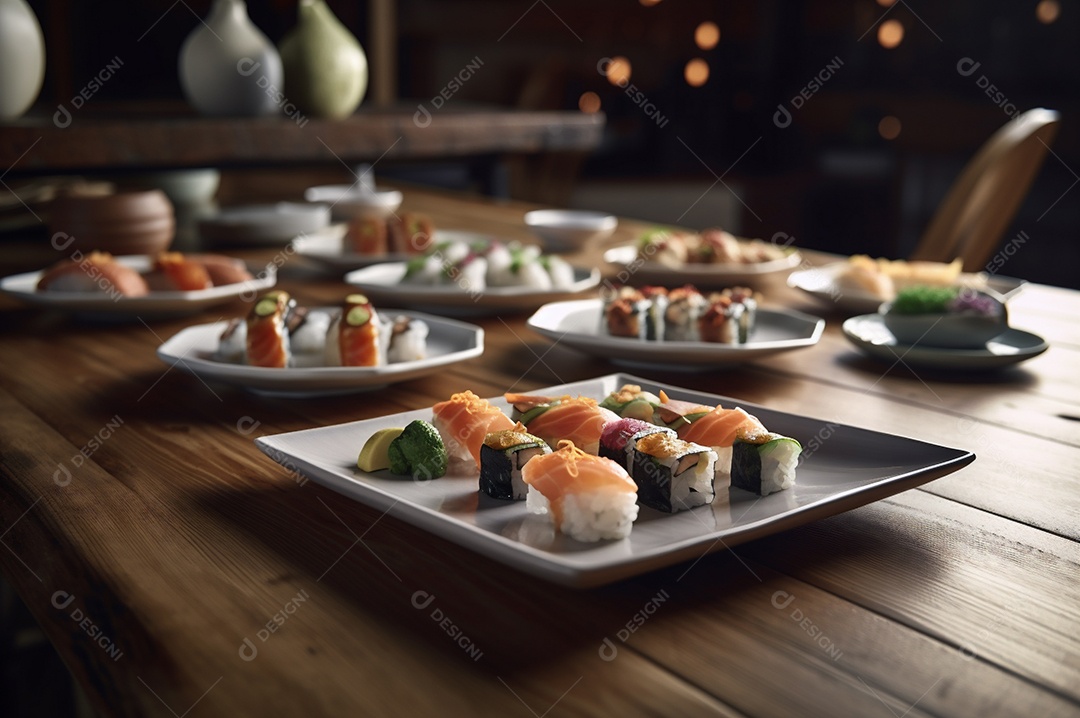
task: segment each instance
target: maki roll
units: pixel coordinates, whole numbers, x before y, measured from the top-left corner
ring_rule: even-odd
[[[740,317],[739,332],[739,343],[747,343],[755,327],[758,304],[761,295],[746,287],[735,287],[722,290],[722,295],[729,297],[734,303],[742,305],[744,309]]]
[[[433,408],[433,424],[442,438],[451,458],[462,460],[472,459],[478,469],[481,463],[481,450],[485,437],[490,433],[502,430],[512,429],[514,425],[499,408],[494,406],[471,391],[467,391],[453,394],[448,401],[437,403]]]
[[[644,432],[655,431],[668,431],[643,420],[632,418],[625,418],[610,422],[604,426],[601,436],[599,447],[599,455],[613,460],[629,470],[629,448],[635,436],[643,436]]]
[[[700,341],[725,344],[736,345],[741,343],[743,319],[745,308],[742,304],[736,303],[730,297],[715,293],[708,298],[708,306],[698,319],[697,324]]]
[[[653,394],[642,390],[640,386],[627,384],[608,395],[599,405],[602,408],[610,410],[622,418],[635,418],[649,422],[653,421],[655,409],[661,402],[660,398]]]
[[[689,284],[681,288],[675,289],[668,293],[667,302],[664,313],[664,331],[663,338],[667,341],[697,341],[699,337],[698,321],[708,304],[707,300],[697,289]]]
[[[522,470],[526,463],[535,457],[550,454],[551,450],[543,440],[526,432],[524,426],[519,423],[512,429],[496,431],[486,435],[480,450],[481,458],[479,484],[480,491],[493,498],[520,500],[526,499],[528,487],[521,478]]]
[[[388,363],[394,363],[419,360],[426,357],[426,344],[429,331],[429,327],[425,322],[402,315],[383,325]]]
[[[550,516],[557,530],[578,541],[593,542],[605,539],[619,539],[627,537],[638,514],[637,487],[624,468],[614,461],[585,453],[570,441],[562,441],[554,453],[533,457],[522,469],[522,479],[528,486],[527,507],[530,512]]]
[[[715,496],[713,483],[716,454],[709,448],[679,439],[672,430],[658,429],[644,435],[634,435],[630,452],[630,473],[638,488],[638,500],[642,504],[661,511],[672,513],[711,503]]]
[[[353,294],[346,297],[340,313],[336,314],[330,324],[326,337],[325,358],[327,366],[373,367],[385,363],[384,353],[381,347],[379,318],[369,299],[364,294]]]
[[[731,484],[732,448],[736,440],[755,441],[769,433],[758,419],[740,408],[728,409],[717,407],[706,414],[692,414],[687,416],[687,422],[679,427],[678,432],[681,439],[708,446],[717,454],[714,475],[714,489]]]
[[[736,439],[732,448],[731,481],[733,486],[764,496],[792,487],[795,482],[795,474],[802,448],[799,442],[792,438],[773,433],[768,433],[748,439]]]
[[[631,287],[623,286],[609,300],[605,302],[603,320],[604,328],[610,335],[630,338],[645,339],[648,331],[647,314],[650,303],[641,292]]]
[[[288,367],[291,362],[290,338],[286,323],[289,314],[296,305],[287,292],[276,290],[262,295],[256,302],[247,319],[246,344],[247,363],[253,366],[280,368]]]

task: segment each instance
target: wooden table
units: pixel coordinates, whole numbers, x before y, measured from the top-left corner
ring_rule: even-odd
[[[99,709],[107,715],[498,715],[502,716],[619,715],[1077,715],[1080,711],[1080,485],[1077,472],[1080,419],[1080,293],[1032,285],[1011,302],[1012,323],[1044,335],[1053,347],[1021,368],[990,376],[942,377],[878,364],[858,355],[842,336],[834,315],[819,346],[704,375],[650,372],[655,379],[975,451],[975,463],[926,487],[759,541],[596,590],[570,590],[528,577],[285,472],[254,449],[253,437],[420,408],[465,387],[490,396],[610,373],[613,366],[541,340],[524,328],[524,315],[486,319],[487,347],[484,357],[380,393],[314,400],[271,399],[201,382],[154,359],[154,347],[183,327],[222,315],[134,325],[85,325],[51,313],[5,304],[0,378],[0,566]],[[406,207],[431,212],[440,226],[470,228],[524,238],[520,205],[488,203],[413,191]],[[343,284],[294,276],[281,284],[306,302],[339,299]],[[774,301],[820,313],[807,299],[777,286],[767,290]],[[624,221],[615,240],[630,238],[641,226]]]

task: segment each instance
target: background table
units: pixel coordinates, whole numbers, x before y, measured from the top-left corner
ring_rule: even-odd
[[[1051,350],[1018,368],[994,375],[939,376],[871,362],[848,345],[833,314],[819,346],[704,375],[647,371],[648,377],[828,419],[972,450],[979,456],[972,465],[920,489],[757,542],[596,590],[570,590],[533,579],[287,473],[255,450],[254,437],[421,408],[465,387],[488,396],[606,374],[616,367],[539,339],[524,326],[525,315],[480,320],[488,336],[485,356],[430,377],[371,394],[312,400],[271,399],[201,381],[154,359],[155,347],[183,327],[244,310],[242,305],[187,320],[92,326],[49,312],[4,303],[0,363],[0,566],[101,712],[110,715],[750,715],[1076,715],[1080,710],[1080,481],[1075,470],[1080,442],[1080,293],[1031,285],[1010,303],[1012,323],[1048,338]],[[405,208],[430,212],[440,227],[475,229],[523,239],[522,207],[410,190]],[[340,281],[286,272],[280,284],[306,302],[333,302],[346,290]],[[822,307],[780,285],[765,289],[769,300],[820,314]],[[642,227],[624,221],[613,241],[628,240]]]

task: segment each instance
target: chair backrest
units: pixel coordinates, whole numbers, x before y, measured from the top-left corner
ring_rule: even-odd
[[[1056,111],[1036,108],[1021,114],[1003,126],[984,144],[955,181],[931,220],[910,258],[914,260],[951,261],[958,257],[963,258],[963,271],[979,271],[983,269],[997,247],[1028,192],[1057,132],[1060,117]]]

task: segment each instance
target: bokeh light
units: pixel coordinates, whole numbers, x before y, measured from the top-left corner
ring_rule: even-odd
[[[601,107],[601,101],[597,93],[591,91],[583,92],[579,99],[578,106],[582,112],[591,114],[599,111]]]
[[[1051,24],[1057,20],[1060,14],[1060,3],[1056,0],[1041,0],[1036,7],[1036,16],[1039,22],[1046,24]]]
[[[694,34],[695,42],[698,47],[703,50],[711,50],[718,44],[720,37],[720,29],[716,24],[710,21],[706,21],[698,25]]]
[[[902,127],[900,120],[897,117],[889,115],[882,118],[879,123],[878,128],[879,135],[886,140],[894,140],[900,135]]]
[[[693,87],[699,87],[705,84],[708,79],[710,70],[707,62],[700,58],[694,58],[687,63],[684,70],[684,76],[687,83]]]
[[[609,63],[606,69],[606,78],[612,84],[618,86],[624,86],[629,82],[631,75],[631,66],[630,62],[626,57],[620,56],[615,56]]]
[[[877,35],[879,44],[883,47],[889,49],[897,47],[902,41],[904,37],[904,27],[900,21],[893,19],[888,19],[879,26]]]

